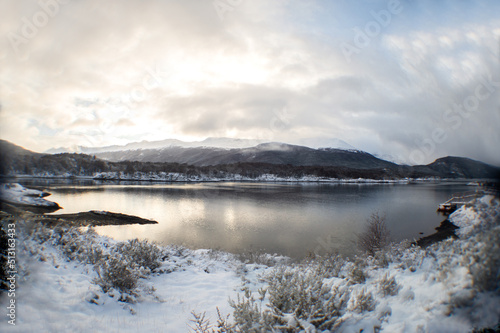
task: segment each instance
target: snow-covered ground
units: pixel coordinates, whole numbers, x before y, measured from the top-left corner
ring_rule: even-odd
[[[31,206],[42,207],[58,207],[57,203],[44,199],[43,197],[50,195],[45,192],[33,189],[28,189],[19,184],[15,183],[6,183],[4,184],[0,184],[0,199],[6,202],[15,204]]]
[[[86,260],[97,250],[115,256],[120,243],[86,230],[54,230],[34,225],[29,219],[16,223],[18,287],[15,292],[16,316],[15,326],[8,324],[9,317],[2,315],[0,332],[188,332],[192,312],[205,313],[213,325],[217,320],[217,307],[223,315],[234,314],[227,298],[234,300],[239,310],[229,320],[239,324],[235,331],[246,332],[250,312],[254,315],[253,327],[259,332],[263,326],[279,323],[295,332],[316,332],[320,322],[337,332],[471,332],[473,328],[494,327],[500,320],[499,268],[500,238],[500,199],[487,195],[472,204],[461,208],[449,217],[459,227],[459,240],[447,240],[423,250],[404,242],[372,257],[362,257],[349,261],[339,258],[323,261],[273,266],[243,262],[231,254],[209,250],[192,250],[176,247],[161,248],[161,266],[151,272],[137,267],[142,277],[129,296],[112,288],[105,292],[95,281],[98,277],[95,265]],[[11,298],[4,292],[0,300],[0,308],[6,313]],[[284,258],[268,258],[268,262],[279,262]],[[274,317],[266,316],[272,312]]]
[[[92,282],[98,277],[92,266],[76,260],[70,260],[61,251],[61,247],[49,244],[52,239],[40,245],[40,242],[24,234],[18,235],[18,249],[17,258],[19,274],[15,300],[17,306],[15,326],[8,323],[8,317],[0,322],[0,332],[139,332],[187,332],[191,311],[206,312],[211,316],[216,315],[216,306],[225,313],[229,313],[228,297],[235,297],[240,287],[243,267],[231,254],[205,250],[194,251],[182,248],[171,247],[163,248],[163,252],[168,259],[160,269],[169,273],[153,273],[146,279],[142,279],[136,289],[137,293],[131,302],[119,301],[121,293],[113,288],[105,294],[100,287]],[[83,243],[93,239],[104,249],[115,245],[116,241],[90,233],[83,232],[79,237]],[[244,275],[255,280],[258,272],[266,266],[247,266],[252,271]],[[5,292],[1,297],[1,308],[7,313],[6,307],[11,298]],[[46,234],[45,230],[37,234]],[[22,228],[29,228],[27,223]]]

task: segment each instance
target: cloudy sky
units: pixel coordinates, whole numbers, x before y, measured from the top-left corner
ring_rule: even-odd
[[[175,138],[188,141],[214,137],[253,138],[272,141],[295,142],[301,138],[339,138],[358,148],[409,163],[428,163],[439,157],[449,155],[466,156],[500,166],[500,1],[378,1],[274,0],[40,0],[1,0],[0,41],[0,137],[35,151],[43,151],[53,147],[98,146]]]

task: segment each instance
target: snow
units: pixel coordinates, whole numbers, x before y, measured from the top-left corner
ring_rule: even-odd
[[[150,173],[137,172],[130,174],[115,172],[98,172],[93,177],[94,180],[111,180],[134,181],[147,181],[170,182],[208,182],[231,181],[271,182],[324,182],[350,184],[354,183],[389,184],[405,184],[416,181],[420,182],[433,181],[436,179],[426,178],[412,179],[408,178],[398,179],[366,179],[364,178],[350,179],[330,178],[307,175],[299,177],[281,177],[274,174],[264,174],[255,178],[244,176],[240,174],[228,174],[224,176],[216,177],[205,175],[188,175],[181,173],[166,172]]]
[[[230,308],[227,301],[229,297],[235,298],[241,284],[241,278],[238,273],[241,264],[230,254],[204,250],[195,251],[170,247],[165,249],[170,255],[170,260],[161,267],[173,272],[166,274],[156,274],[141,282],[140,288],[142,291],[135,305],[118,301],[120,292],[113,290],[106,294],[96,285],[91,282],[96,276],[91,267],[65,258],[54,247],[46,246],[35,255],[37,244],[32,240],[26,238],[22,240],[24,249],[18,259],[23,265],[16,295],[18,310],[15,326],[9,325],[4,319],[0,323],[0,332],[24,332],[28,330],[40,332],[65,332],[77,330],[79,332],[131,332],[144,331],[187,332],[189,323],[192,318],[191,311],[204,312],[215,319],[217,306],[222,313],[230,313]],[[116,242],[103,237],[102,243],[109,246]],[[5,294],[1,299],[2,309],[8,300]],[[264,268],[255,266],[251,275]],[[156,291],[150,291],[153,285]]]
[[[500,205],[498,200],[492,195],[486,195],[478,199],[476,199],[476,203],[472,205],[467,205],[462,207],[449,216],[449,220],[460,228],[455,232],[462,237],[469,235],[479,226],[481,222],[485,220],[485,216],[481,216],[481,208],[488,207],[492,210],[498,212],[500,211]]]
[[[0,199],[6,202],[10,203],[30,206],[43,207],[58,207],[57,203],[43,199],[43,197],[49,195],[47,192],[32,189],[28,189],[17,183],[9,183],[5,184],[0,184]]]
[[[133,150],[152,149],[160,149],[170,147],[179,147],[186,148],[205,147],[226,149],[239,148],[248,148],[266,142],[262,140],[250,139],[238,139],[228,138],[210,137],[204,140],[188,142],[175,139],[169,139],[158,141],[147,141],[135,142],[120,146],[116,145],[112,146],[98,147],[85,147],[81,146],[69,148],[56,148],[50,149],[45,153],[53,154],[70,152],[74,152],[90,154]]]
[[[118,300],[120,293],[114,289],[105,294],[92,280],[97,276],[92,266],[75,260],[69,261],[55,244],[48,242],[41,244],[23,231],[23,223],[18,223],[18,243],[19,283],[16,292],[16,302],[18,309],[16,326],[10,326],[5,318],[0,321],[0,331],[18,332],[35,331],[65,332],[69,331],[86,332],[132,332],[141,331],[188,332],[192,311],[200,313],[206,312],[212,323],[217,321],[217,307],[223,315],[233,313],[227,299],[236,300],[239,293],[246,288],[258,298],[257,290],[268,285],[262,277],[268,276],[275,268],[257,264],[243,263],[232,254],[211,250],[190,250],[173,246],[162,248],[168,255],[160,268],[168,273],[154,273],[140,280],[135,303],[126,303]],[[474,285],[471,253],[488,256],[478,251],[484,248],[485,240],[479,236],[482,230],[491,235],[500,231],[499,223],[500,199],[492,196],[485,196],[472,204],[462,207],[449,217],[459,227],[459,240],[447,240],[426,249],[404,245],[394,245],[387,255],[391,259],[387,265],[380,265],[375,258],[369,257],[364,260],[366,279],[363,283],[355,283],[348,277],[356,263],[345,262],[337,275],[323,280],[331,288],[349,299],[339,318],[338,332],[444,332],[470,332],[474,327],[495,326],[500,318],[500,297],[498,293],[478,290]],[[283,314],[291,326],[300,324],[309,332],[315,332],[314,326],[305,319],[296,320],[291,314]],[[390,277],[394,277],[398,287],[392,293],[384,294],[380,285]],[[108,250],[116,241],[102,236],[94,235],[96,242]],[[371,310],[361,310],[362,295],[372,294],[373,302]],[[0,308],[5,309],[9,300],[4,294],[0,301]],[[290,271],[304,271],[300,267],[290,266]],[[82,231],[81,241],[85,241]]]
[[[175,139],[169,139],[158,141],[149,141],[135,142],[120,146],[90,147],[77,146],[69,148],[62,147],[49,149],[45,153],[53,154],[64,153],[72,153],[77,152],[89,154],[107,152],[111,152],[146,149],[158,149],[170,147],[179,147],[186,148],[205,147],[226,149],[241,148],[249,148],[254,147],[260,144],[268,143],[270,141],[255,139],[241,139],[218,137],[209,137],[204,140],[188,142]],[[291,143],[315,149],[326,147],[347,150],[356,150],[356,148],[342,140],[335,138],[308,138],[297,140]]]

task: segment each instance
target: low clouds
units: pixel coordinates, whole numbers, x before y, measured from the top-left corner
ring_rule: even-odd
[[[338,137],[361,149],[392,157],[406,163],[430,162],[437,157],[448,155],[465,156],[500,165],[498,153],[500,120],[499,98],[500,64],[500,19],[496,18],[500,5],[493,0],[473,4],[400,1],[401,11],[357,53],[346,59],[341,47],[342,43],[354,43],[356,28],[362,29],[374,16],[369,12],[387,9],[388,1],[372,1],[363,6],[340,2],[325,3],[318,1],[240,1],[220,18],[212,2],[152,0],[108,1],[87,0],[71,1],[42,0],[38,2],[7,1],[0,3],[0,11],[8,14],[0,23],[0,30],[5,38],[0,39],[0,137],[40,152],[58,146],[124,144],[134,141],[174,138],[193,140],[213,136],[230,136],[294,142],[300,138],[321,137]],[[476,88],[488,79],[493,91],[461,114],[454,106],[472,101]],[[433,140],[435,129],[443,130],[447,139]],[[35,27],[29,36],[25,34],[31,23]]]

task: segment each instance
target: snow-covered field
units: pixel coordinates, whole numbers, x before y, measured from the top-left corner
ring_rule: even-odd
[[[324,258],[296,264],[283,264],[283,258],[260,258],[263,264],[243,262],[231,254],[210,250],[193,250],[177,247],[148,247],[150,253],[161,254],[154,260],[160,267],[149,268],[136,264],[130,256],[141,246],[154,246],[143,242],[132,243],[125,252],[123,244],[96,234],[90,230],[50,229],[32,224],[28,215],[16,223],[17,244],[16,251],[17,284],[14,298],[5,293],[1,294],[0,307],[5,314],[1,316],[0,332],[186,332],[194,325],[192,312],[205,313],[217,333],[217,309],[234,324],[234,332],[260,332],[274,326],[275,331],[312,332],[328,331],[357,332],[471,332],[473,328],[493,327],[500,322],[500,224],[500,200],[492,196],[485,196],[472,204],[461,208],[449,217],[459,227],[459,240],[448,240],[424,249],[412,246],[407,242],[397,244],[373,257],[360,257],[349,261],[338,257]],[[121,269],[139,278],[130,290],[120,290],[102,282],[109,265],[102,262],[113,258],[126,263]],[[15,326],[8,323],[7,308],[15,298]]]

